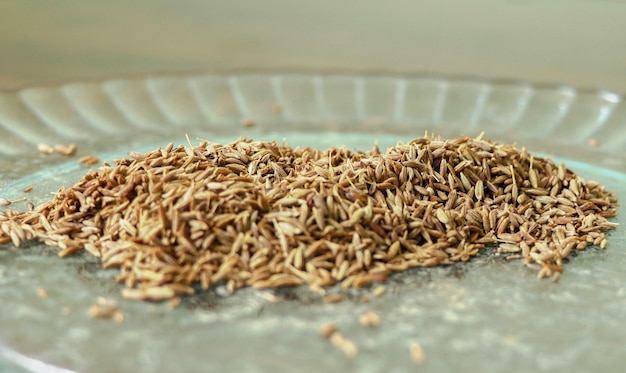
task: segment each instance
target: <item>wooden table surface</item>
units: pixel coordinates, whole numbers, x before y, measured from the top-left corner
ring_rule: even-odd
[[[626,2],[618,0],[422,0],[350,1],[318,0],[309,2],[288,0],[240,1],[189,0],[184,2],[159,0],[63,1],[0,0],[0,90],[48,82],[159,71],[176,71],[190,69],[229,69],[233,68],[370,69],[400,71],[415,71],[522,79],[537,82],[554,82],[626,92]]]

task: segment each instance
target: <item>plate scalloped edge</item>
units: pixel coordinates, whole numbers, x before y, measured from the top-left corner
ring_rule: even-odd
[[[321,130],[343,132],[366,131],[372,133],[422,133],[426,130],[447,135],[457,135],[486,130],[491,137],[519,140],[543,138],[558,146],[582,146],[587,151],[621,156],[626,140],[626,104],[620,95],[605,91],[591,91],[556,85],[544,86],[521,82],[494,81],[457,77],[437,77],[429,75],[402,75],[384,74],[247,72],[234,74],[201,73],[154,75],[137,78],[118,78],[99,81],[72,82],[55,85],[24,88],[20,90],[0,93],[0,153],[8,157],[32,154],[38,143],[87,143],[90,139],[106,136],[120,138],[141,134],[193,131],[222,133],[240,129],[243,122],[256,124],[251,133],[279,131]]]

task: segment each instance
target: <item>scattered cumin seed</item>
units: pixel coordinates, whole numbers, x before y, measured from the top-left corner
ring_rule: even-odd
[[[320,335],[324,338],[328,338],[336,332],[337,332],[338,328],[337,324],[332,322],[331,323],[327,323],[321,326],[319,331]]]
[[[38,144],[38,151],[44,154],[50,154],[54,152],[54,148],[46,144]]]
[[[38,288],[37,291],[37,295],[41,298],[47,298],[48,296],[48,292],[43,288]]]
[[[370,327],[376,327],[380,325],[381,318],[378,314],[372,311],[367,311],[365,312],[359,316],[359,321],[363,326]]]
[[[338,332],[334,332],[329,338],[332,345],[338,349],[344,352],[345,355],[349,358],[355,358],[358,353],[358,348],[356,344],[351,340],[344,337]]]
[[[598,139],[594,138],[590,138],[587,143],[589,144],[587,145],[594,147],[598,147],[600,145],[600,141]]]
[[[343,301],[344,299],[345,301],[345,295],[341,294],[332,294],[324,296],[324,301],[327,303],[338,303]]]
[[[55,151],[60,154],[67,156],[72,156],[76,153],[77,147],[75,144],[66,145],[62,144],[57,144],[53,146],[54,151]]]
[[[177,297],[179,296],[171,298],[168,302],[168,308],[170,309],[174,309],[178,307],[182,301],[181,297]]]
[[[91,166],[97,164],[100,162],[99,158],[94,156],[89,155],[80,158],[76,161],[79,163],[86,164],[84,165]]]
[[[27,187],[23,189],[23,192],[27,193],[33,190],[33,186],[31,185],[32,186],[27,186]]]
[[[383,286],[377,286],[373,291],[373,295],[376,297],[381,297],[385,294],[386,290],[387,289]]]
[[[112,319],[119,323],[123,322],[124,318],[124,314],[117,309],[117,303],[113,300],[107,299],[102,297],[98,297],[96,303],[92,304],[90,308],[88,313],[89,317],[93,318],[97,318]]]
[[[277,114],[281,113],[284,109],[283,106],[277,103],[276,102],[273,106],[272,104],[272,111]]]
[[[251,128],[256,126],[257,125],[256,121],[255,121],[251,119],[247,118],[248,119],[244,119],[241,121],[241,125],[244,127]]]
[[[116,311],[113,315],[113,320],[117,323],[122,323],[125,319],[125,314],[120,311]]]
[[[421,345],[417,343],[413,343],[410,347],[410,353],[412,361],[416,364],[420,365],[424,363],[426,358],[426,356],[425,352],[421,346]]]
[[[1,198],[0,196],[0,205],[4,206],[8,206],[11,205],[12,202],[4,198]]]

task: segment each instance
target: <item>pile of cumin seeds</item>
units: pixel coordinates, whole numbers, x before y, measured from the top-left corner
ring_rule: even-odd
[[[606,219],[616,215],[617,196],[596,182],[586,182],[563,165],[556,165],[552,160],[530,155],[526,150],[485,141],[480,137],[445,140],[432,137],[417,138],[382,152],[376,147],[365,152],[333,147],[324,151],[241,139],[227,145],[204,142],[195,147],[171,145],[145,154],[134,153],[85,175],[78,183],[57,193],[53,200],[26,212],[11,210],[0,212],[0,243],[12,242],[16,246],[31,238],[59,248],[60,257],[84,250],[100,258],[103,268],[119,268],[118,280],[126,285],[121,294],[126,298],[156,300],[194,293],[194,284],[206,289],[214,284],[225,283],[230,291],[246,286],[265,288],[300,285],[327,286],[340,283],[345,287],[363,287],[394,272],[469,260],[489,244],[498,246],[497,250],[540,265],[539,278],[560,274],[564,257],[591,244],[606,247],[605,232],[617,226]]]

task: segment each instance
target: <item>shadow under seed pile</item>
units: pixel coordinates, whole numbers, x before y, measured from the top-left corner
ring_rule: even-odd
[[[340,282],[345,286],[360,287],[410,267],[433,266],[468,260],[487,245],[499,245],[498,250],[541,265],[539,278],[560,272],[563,258],[590,243],[606,247],[604,232],[616,226],[605,219],[616,215],[617,197],[596,182],[586,182],[562,165],[555,165],[551,160],[531,156],[526,150],[465,137],[448,141],[421,137],[381,152],[376,148],[365,153],[333,148],[323,151],[241,139],[226,146],[204,142],[196,147],[170,146],[145,154],[136,153],[90,173],[71,188],[60,190],[54,200],[29,212],[6,211],[0,214],[0,242],[18,245],[25,239],[35,239],[60,248],[62,257],[83,249],[100,258],[104,268],[120,267],[118,279],[126,285],[122,296],[133,299],[164,299],[194,292],[191,286],[198,282],[204,289],[223,280],[230,291],[245,286],[262,288],[310,284],[322,287]]]

